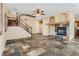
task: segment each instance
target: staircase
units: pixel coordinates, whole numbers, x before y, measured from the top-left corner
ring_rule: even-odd
[[[17,39],[24,38],[31,37],[31,35],[29,33],[19,26],[8,26],[7,32],[6,33],[7,35],[6,36],[7,40]]]
[[[24,23],[26,22],[21,19],[20,18],[17,14],[16,18],[11,17],[13,18],[9,17],[8,16],[8,21],[10,21],[10,23],[8,23],[8,29],[6,33],[9,35],[6,35],[6,38],[9,38],[6,40],[17,39],[31,37],[32,39],[32,27],[31,27],[26,23]],[[12,20],[11,21],[11,19],[12,19]],[[15,25],[14,26],[14,24],[15,24]]]
[[[6,28],[6,22],[7,20],[6,19],[7,18],[7,13],[5,18],[5,13],[4,14],[3,3],[0,3],[0,55],[2,55],[2,53],[5,46],[6,40],[11,40],[11,39],[27,38],[27,37],[31,37],[32,36],[32,27],[29,26],[29,25],[23,22],[21,19],[20,21],[17,21],[18,22],[14,21],[15,23],[18,23],[19,22],[19,24],[18,25],[17,24],[15,25],[14,23],[13,24],[11,24],[12,26],[7,26],[7,28]],[[4,37],[4,33],[3,32],[5,32],[5,34],[6,36]],[[17,18],[14,19],[17,20]],[[11,18],[9,18],[10,20]],[[3,29],[3,27],[5,28]],[[13,18],[12,19],[13,19]],[[13,26],[14,25],[14,26]],[[3,31],[4,30],[4,31]],[[6,32],[5,31],[6,31]]]
[[[21,19],[19,21],[19,26],[23,28],[29,33],[32,35],[32,27],[30,26],[25,22]]]

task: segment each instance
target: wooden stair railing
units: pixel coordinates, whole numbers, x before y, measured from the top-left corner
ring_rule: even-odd
[[[31,27],[26,23],[22,20],[20,18],[19,22],[19,26],[20,26],[26,30],[26,31],[32,35],[32,27]]]
[[[27,23],[20,18],[23,16],[28,16],[34,18],[35,18],[35,16],[27,14],[17,14],[17,17],[16,17],[18,21],[18,24],[22,27],[29,33],[32,35],[32,27],[27,24]]]

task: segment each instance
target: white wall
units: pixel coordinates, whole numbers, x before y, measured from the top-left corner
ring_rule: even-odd
[[[42,29],[43,33],[41,34],[45,35],[48,35],[48,27],[47,22],[48,24],[48,19],[43,19],[43,31]]]
[[[50,28],[50,35],[55,35],[55,26],[53,24]]]
[[[34,32],[32,33],[42,33],[43,28],[42,30],[43,27],[43,24],[40,24],[39,21],[41,20],[35,20],[35,26],[32,28],[34,28]]]
[[[55,35],[55,26],[53,25],[54,26],[50,26],[50,29],[48,25],[49,19],[50,18],[46,18],[44,19],[43,20],[43,26],[42,31],[43,35]]]
[[[73,13],[69,12],[68,13],[68,19],[70,20],[69,27],[69,41],[70,41],[74,38],[75,34],[74,30],[75,31],[74,25],[75,19]]]
[[[6,41],[5,38],[5,34],[1,35],[0,36],[0,57],[2,55],[5,45]]]
[[[7,32],[6,31],[6,36],[7,40],[16,39],[22,38],[31,37],[31,34],[30,34],[22,28],[17,26],[9,26]]]
[[[43,30],[42,28],[43,32],[43,35],[55,35],[55,25],[51,25],[50,27],[48,26],[49,18],[45,18],[47,19],[43,19]]]
[[[39,20],[35,20],[35,27],[34,25],[35,30],[34,33],[40,33],[40,27],[38,21]]]

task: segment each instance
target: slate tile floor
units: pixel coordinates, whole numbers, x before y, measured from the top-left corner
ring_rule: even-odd
[[[39,56],[79,56],[79,42],[73,41],[69,44],[66,44],[62,43],[56,44],[59,42],[56,41],[55,41],[51,42],[52,43],[48,46],[50,46],[48,50],[44,53]],[[74,40],[76,40],[75,38]]]
[[[13,40],[11,43],[9,42],[10,44],[6,44],[5,49],[6,47],[13,48],[14,49],[14,53],[9,53],[7,52],[7,53],[3,52],[3,56],[22,56],[22,54],[20,53],[20,49],[22,49],[20,48],[21,46],[28,44],[31,46],[31,49],[30,49],[31,52],[33,50],[37,48],[39,48],[39,45],[41,45],[41,44],[38,45],[38,43],[37,42],[39,42],[41,40],[41,43],[42,41],[47,44],[47,48],[43,48],[44,46],[43,47],[41,46],[41,48],[45,49],[47,51],[39,55],[39,56],[79,56],[79,42],[76,43],[76,41],[70,43],[70,44],[66,44],[62,42],[57,41],[54,38],[50,40],[48,37],[45,38],[41,36],[38,35],[34,35],[35,37],[34,36],[32,40],[29,39],[19,39],[19,40]],[[27,56],[27,54],[23,55],[23,56]],[[42,39],[39,39],[39,37]],[[47,40],[46,38],[48,38]],[[37,38],[38,38],[38,39]],[[14,42],[13,41],[14,41]],[[45,42],[44,41],[45,41]],[[13,43],[12,42],[13,42]],[[48,44],[47,43],[48,43]],[[46,46],[46,45],[45,46]]]

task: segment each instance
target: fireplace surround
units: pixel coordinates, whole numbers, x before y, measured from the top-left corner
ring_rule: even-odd
[[[66,27],[57,27],[57,35],[61,35],[66,36]]]

